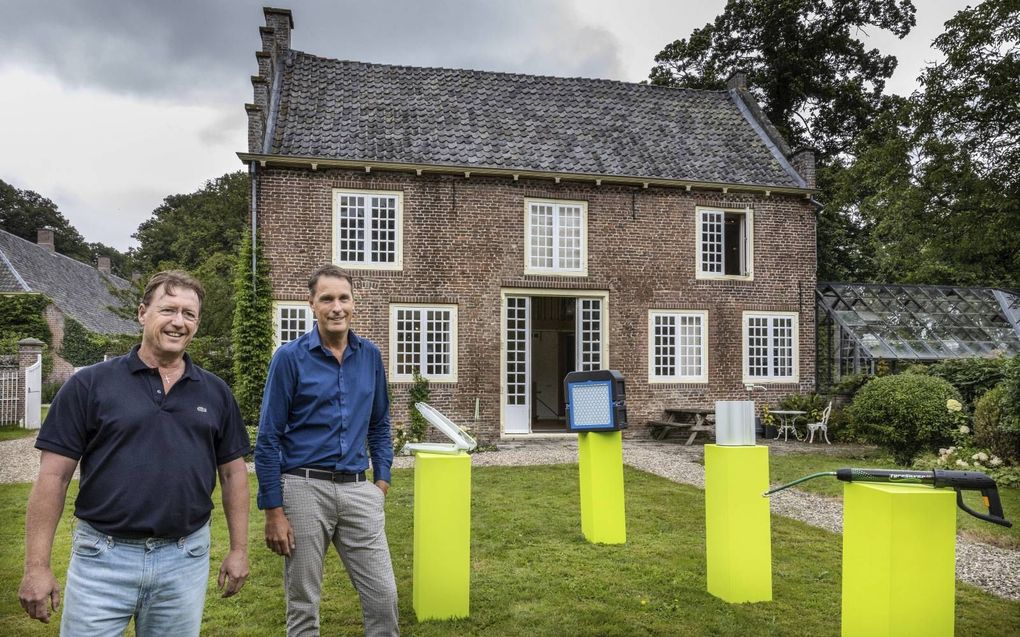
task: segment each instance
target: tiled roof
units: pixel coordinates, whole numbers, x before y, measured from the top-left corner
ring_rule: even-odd
[[[270,154],[344,160],[505,169],[800,188],[804,185],[733,91],[701,91],[601,80],[385,65],[324,59],[293,50],[285,52],[275,120],[271,124]]]
[[[30,242],[0,229],[0,292],[39,292],[50,298],[56,306],[93,332],[109,334],[135,333],[140,330],[138,322],[117,316],[109,307],[121,305],[120,300],[111,293],[110,286],[121,289],[128,287],[129,282],[116,276],[103,274],[93,267]]]

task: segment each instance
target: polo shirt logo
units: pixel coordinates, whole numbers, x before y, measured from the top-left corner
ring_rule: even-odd
[[[206,408],[202,406],[199,406],[196,408],[198,412],[204,413],[208,412]]]

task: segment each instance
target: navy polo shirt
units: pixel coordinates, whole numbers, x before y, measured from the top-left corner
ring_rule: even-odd
[[[137,356],[138,345],[129,354],[82,369],[71,377],[58,392],[37,438],[36,447],[80,461],[80,487],[74,514],[105,534],[122,537],[182,537],[197,530],[208,521],[213,505],[211,494],[215,486],[217,467],[249,453],[249,442],[239,409],[227,385],[218,377],[193,364],[186,354],[184,374],[164,397],[158,370],[149,367]]]

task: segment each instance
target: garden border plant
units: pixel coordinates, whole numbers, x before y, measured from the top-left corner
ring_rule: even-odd
[[[949,382],[937,377],[915,374],[901,374],[876,378],[861,388],[846,411],[852,429],[865,440],[887,449],[898,463],[907,466],[922,452],[939,448],[950,443],[956,419],[946,406],[949,399],[960,401],[960,394]]]

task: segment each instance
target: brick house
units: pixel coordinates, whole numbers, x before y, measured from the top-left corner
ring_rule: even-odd
[[[238,153],[253,175],[253,221],[271,268],[277,343],[293,339],[312,326],[304,280],[315,266],[332,261],[355,274],[355,329],[380,345],[394,389],[394,422],[405,421],[408,383],[416,366],[431,380],[432,403],[484,440],[565,432],[562,378],[574,369],[614,368],[626,376],[631,436],[646,436],[645,419],[659,417],[665,406],[711,406],[716,399],[747,399],[749,383],[768,388],[754,395],[759,402],[814,389],[816,253],[813,156],[809,150],[792,154],[736,75],[727,91],[699,91],[599,80],[373,64],[321,58],[290,48],[293,19],[288,10],[266,8],[249,121],[249,152]]]
[[[131,283],[111,273],[110,257],[100,257],[95,267],[56,252],[53,229],[42,228],[37,231],[37,242],[33,243],[0,229],[0,294],[42,294],[51,301],[42,312],[52,335],[53,368],[45,382],[63,382],[74,373],[74,366],[60,355],[63,347],[66,320],[69,316],[91,332],[108,335],[135,334],[140,332],[138,321],[120,316],[112,309],[120,306],[123,302],[112,291],[127,289]]]

